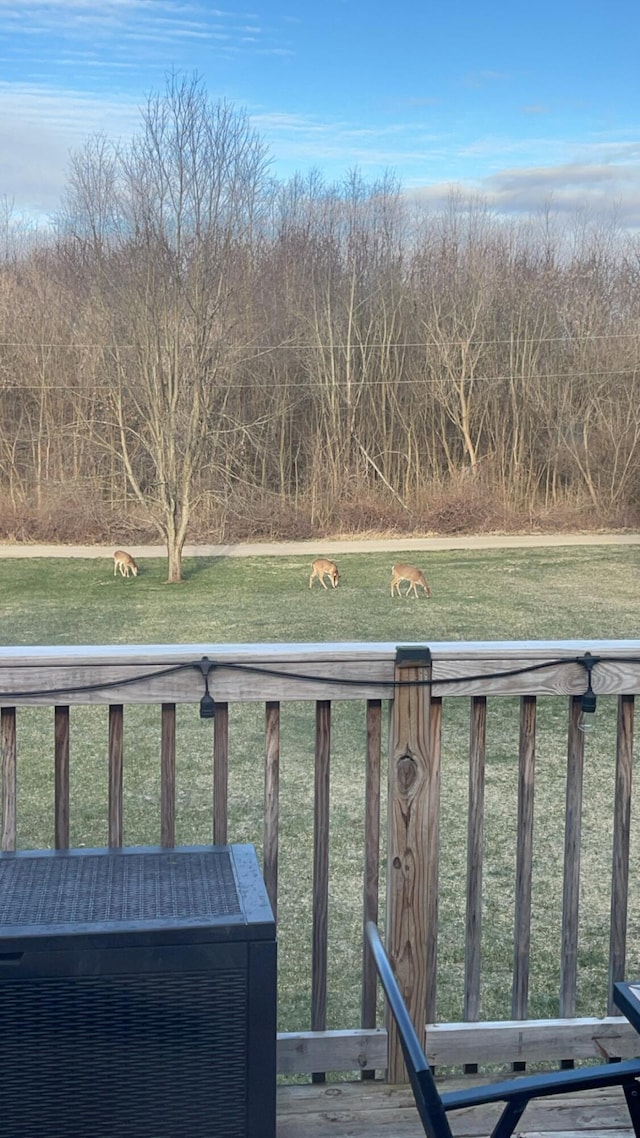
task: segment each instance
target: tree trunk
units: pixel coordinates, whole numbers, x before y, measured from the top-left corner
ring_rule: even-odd
[[[167,583],[180,583],[182,580],[182,552],[184,542],[179,540],[175,535],[167,538],[168,572]]]

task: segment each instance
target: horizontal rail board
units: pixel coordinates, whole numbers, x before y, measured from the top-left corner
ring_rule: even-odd
[[[391,699],[397,644],[368,643],[294,645],[282,644],[228,645],[52,647],[0,649],[0,705],[44,705],[171,702],[198,703],[205,690],[199,663],[205,656],[213,666],[208,676],[211,696],[223,702]],[[591,673],[595,694],[640,694],[640,640],[630,641],[582,641],[431,643],[433,697],[483,695],[581,695],[586,688],[587,673],[578,661],[587,652],[601,659]]]
[[[282,1074],[310,1074],[317,1071],[338,1072],[365,1070],[384,1070],[387,1064],[387,1033],[385,1029],[366,1029],[286,1033],[277,1034],[277,1073]]]
[[[501,1063],[596,1059],[601,1062],[613,1058],[630,1058],[638,1055],[640,1041],[637,1033],[624,1017],[611,1017],[599,1018],[586,1018],[437,1024],[426,1026],[426,1051],[428,1060],[435,1065],[455,1065],[469,1063]]]
[[[636,1057],[639,1049],[638,1035],[624,1017],[585,1017],[569,1019],[445,1023],[425,1026],[426,1055],[434,1066],[460,1066],[471,1063],[559,1062],[563,1060],[595,1060],[601,1062],[611,1059]],[[387,1063],[387,1031],[380,1029],[279,1033],[277,1045],[277,1069],[279,1074],[309,1074],[318,1070],[341,1072],[356,1070],[384,1070]]]

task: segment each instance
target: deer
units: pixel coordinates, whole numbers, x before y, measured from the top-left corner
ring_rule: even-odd
[[[327,590],[327,586],[324,580],[325,575],[329,577],[333,588],[337,587],[340,577],[337,566],[333,561],[323,558],[316,558],[312,564],[312,569],[309,581],[309,588],[311,588],[315,578],[319,579],[323,587]]]
[[[403,581],[409,581],[409,587],[405,595],[408,596],[412,591],[416,597],[418,596],[417,589],[417,585],[422,588],[426,597],[430,596],[431,590],[423,572],[417,568],[404,563],[398,563],[392,567],[391,590],[391,596],[395,595],[393,590],[397,590],[397,594],[401,596],[400,583]]]
[[[117,574],[118,568],[122,576],[128,577],[131,572],[135,578],[138,574],[138,567],[133,557],[127,552],[123,550],[116,550],[113,555],[114,561],[114,576]]]

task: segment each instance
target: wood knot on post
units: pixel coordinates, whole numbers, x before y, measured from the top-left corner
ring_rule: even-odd
[[[415,783],[418,774],[416,761],[410,753],[407,752],[397,760],[396,768],[398,789],[404,794],[408,793]]]

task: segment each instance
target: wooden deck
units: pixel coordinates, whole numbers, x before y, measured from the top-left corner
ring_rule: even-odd
[[[393,1086],[377,1081],[360,1083],[329,1083],[324,1085],[282,1086],[278,1088],[278,1115],[277,1138],[425,1138],[410,1090],[404,1086]],[[530,1105],[516,1132],[522,1138],[579,1138],[586,1135],[595,1138],[634,1138],[621,1089],[615,1088],[610,1091],[598,1091],[537,1102]],[[497,1112],[495,1105],[449,1115],[454,1135],[466,1138],[487,1138]],[[444,1090],[469,1085],[469,1078],[463,1082],[452,1080],[442,1084]]]

